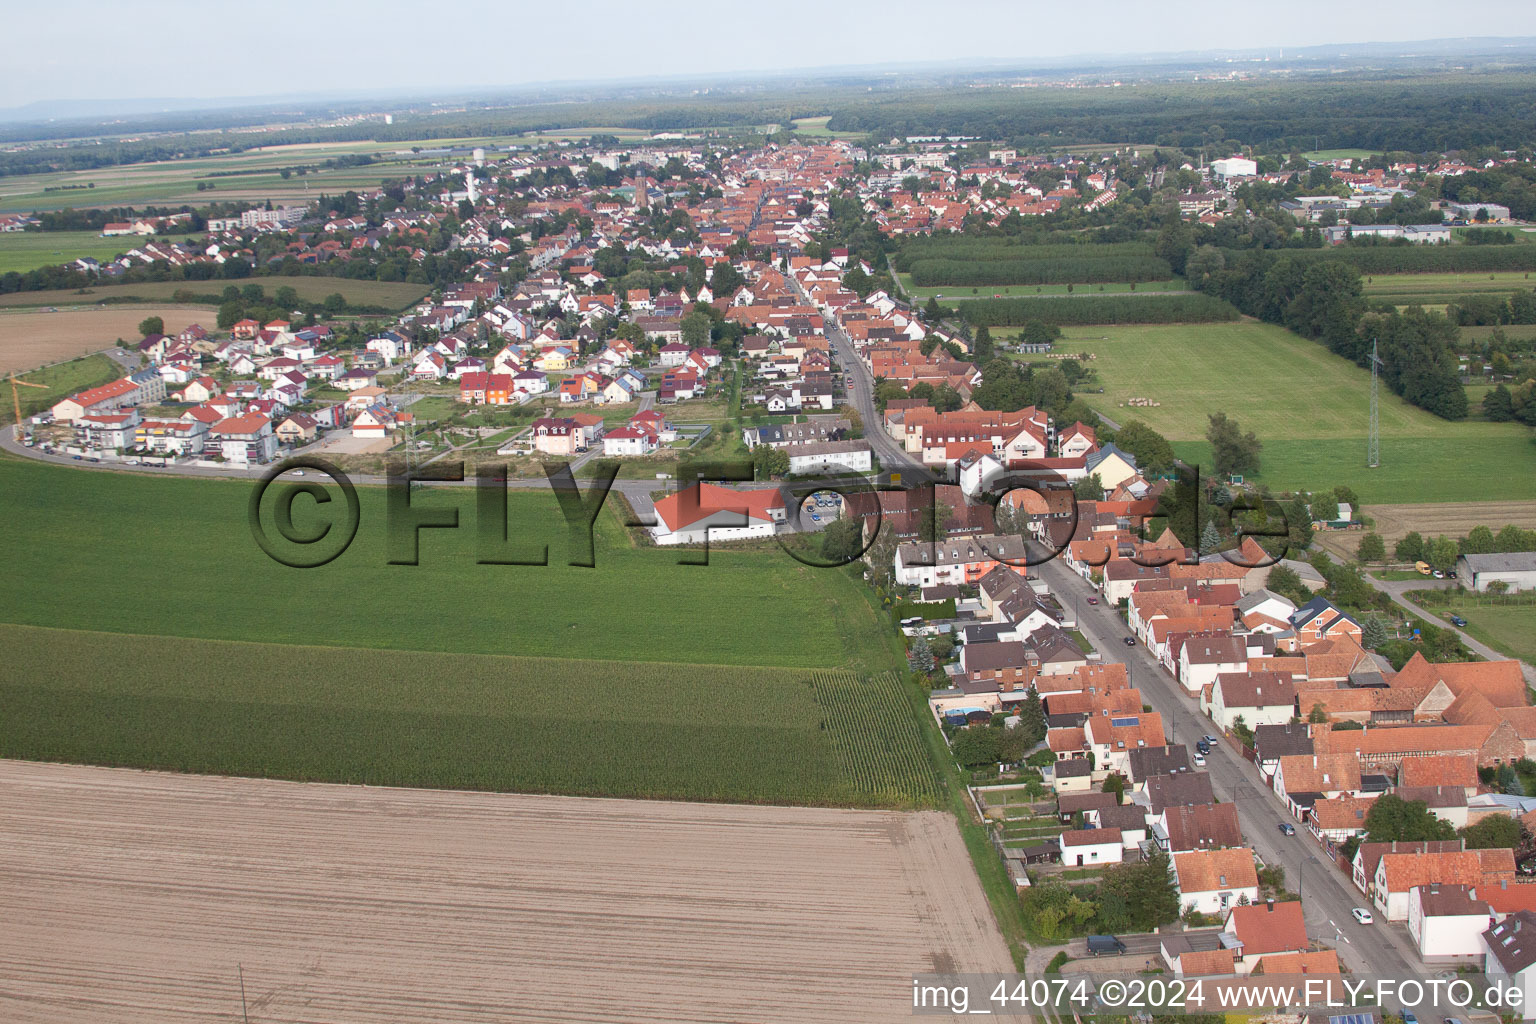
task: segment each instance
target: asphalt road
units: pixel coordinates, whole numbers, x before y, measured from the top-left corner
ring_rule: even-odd
[[[1303,831],[1290,838],[1279,831],[1279,822],[1293,820],[1276,794],[1261,783],[1253,766],[1223,742],[1214,745],[1206,763],[1217,798],[1236,803],[1244,837],[1265,864],[1285,867],[1287,887],[1301,895],[1309,935],[1337,948],[1341,961],[1358,974],[1390,976],[1396,978],[1423,977],[1425,970],[1402,925],[1387,925],[1378,914],[1377,924],[1362,927],[1350,915],[1351,908],[1367,905],[1365,896],[1334,866],[1319,844]],[[1131,631],[1115,610],[1103,604],[1091,605],[1077,601],[1078,627],[1106,660],[1126,663],[1133,685],[1142,691],[1145,701],[1160,711],[1170,738],[1191,748],[1202,735],[1217,732],[1211,722],[1200,714],[1197,703],[1140,646],[1126,647],[1123,639]],[[1059,598],[1086,597],[1091,591],[1087,583],[1056,560],[1033,568]]]
[[[934,475],[884,431],[882,418],[874,402],[872,376],[857,355],[851,339],[828,317],[827,334],[833,358],[844,371],[845,379],[854,382],[850,402],[861,418],[865,440],[869,442],[885,471],[901,473],[903,483],[931,482]],[[802,302],[811,305],[813,301],[795,281]]]

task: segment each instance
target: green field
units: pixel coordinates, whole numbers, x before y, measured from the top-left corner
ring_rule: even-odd
[[[418,142],[362,142],[280,146],[188,159],[0,178],[0,212],[23,212],[95,207],[196,204],[235,199],[270,199],[276,202],[308,201],[323,192],[333,194],[349,189],[377,188],[384,179],[427,173],[445,166],[444,157],[424,150],[481,145],[491,146],[515,141],[511,136],[479,139],[449,139]],[[366,166],[320,168],[282,178],[281,169],[315,165],[345,154],[371,154],[378,161]],[[424,152],[411,152],[412,146],[420,146]],[[198,191],[199,182],[209,189]]]
[[[636,546],[620,524],[617,499],[611,496],[595,526],[595,569],[567,565],[567,529],[550,492],[543,487],[509,492],[509,520],[514,537],[549,546],[549,566],[477,565],[474,489],[454,487],[417,489],[412,503],[460,507],[460,529],[421,531],[419,566],[388,565],[383,488],[359,487],[360,526],[350,550],[322,569],[293,570],[268,559],[250,537],[246,512],[252,484],[237,480],[174,479],[81,470],[0,459],[0,494],[4,494],[7,527],[0,545],[10,578],[30,582],[0,595],[0,622],[265,642],[630,661],[689,661],[704,664],[850,669],[866,674],[896,668],[886,629],[846,573],[805,567],[776,548],[712,551],[708,566],[678,564],[683,551]],[[105,598],[102,579],[143,581],[129,602]],[[296,523],[318,514],[306,498],[296,506]]]
[[[1369,374],[1314,343],[1270,324],[1240,323],[1066,329],[1057,349],[1065,353],[1090,352],[1105,394],[1086,396],[1099,412],[1118,422],[1139,418],[1169,438],[1180,457],[1210,466],[1210,451],[1204,439],[1208,414],[1224,410],[1264,442],[1261,480],[1278,489],[1348,484],[1368,503],[1536,499],[1536,448],[1529,428],[1516,424],[1443,421],[1383,390],[1380,406],[1382,465],[1374,471],[1365,467],[1369,419]],[[1160,402],[1157,407],[1132,407],[1123,403],[1134,396]]]
[[[116,362],[103,354],[94,354],[17,375],[18,379],[45,386],[47,390],[31,388],[17,388],[23,417],[34,415],[76,392],[104,384],[121,377],[124,371]],[[14,404],[11,399],[9,382],[0,382],[0,391],[4,400],[0,405],[0,424],[9,424],[15,421]]]
[[[1442,619],[1451,614],[1458,614],[1470,623],[1465,631],[1480,641],[1509,656],[1521,659],[1529,664],[1536,665],[1536,604],[1506,605],[1454,602],[1449,605],[1425,605],[1426,610]]]
[[[1373,155],[1369,150],[1357,149],[1333,149],[1306,152],[1301,154],[1304,159],[1316,161],[1327,161],[1341,159],[1353,159],[1357,160],[1366,159]]]
[[[1515,290],[1528,290],[1533,286],[1529,271],[1503,271],[1499,272],[1381,274],[1368,276],[1363,285],[1368,299],[1393,302],[1400,305],[1415,304],[1427,305],[1454,302],[1459,296],[1486,293],[1506,295]]]
[[[461,508],[460,529],[421,531],[419,566],[386,565],[384,493],[360,487],[361,526],[352,548],[322,569],[289,569],[262,555],[247,529],[248,482],[92,472],[0,458],[0,485],[8,527],[0,548],[12,585],[0,601],[1,666],[0,755],[338,781],[793,803],[906,805],[934,800],[932,770],[889,626],[848,571],[806,568],[775,547],[712,551],[709,565],[678,565],[689,553],[638,545],[622,526],[612,497],[595,525],[595,569],[567,565],[567,529],[545,489],[511,491],[508,518],[515,538],[549,546],[549,566],[477,565],[474,491],[468,487],[417,490],[412,506]],[[300,530],[314,524],[315,508],[303,498],[294,516]]]
[[[328,295],[339,292],[353,305],[401,309],[417,301],[429,291],[428,286],[403,282],[381,282],[319,276],[264,276],[235,280],[191,281],[101,285],[79,290],[64,289],[0,294],[0,307],[77,306],[118,302],[176,302],[178,293],[189,293],[198,298],[209,296],[216,300],[224,288],[232,284],[242,288],[251,284],[260,284],[270,297],[282,286],[293,287],[302,301],[321,302]]]
[[[80,258],[91,257],[103,262],[112,260],[138,245],[140,241],[137,237],[118,237],[104,238],[92,231],[70,231],[66,232],[0,232],[0,274],[11,272],[24,272],[43,267],[65,263]]]
[[[7,660],[0,676],[0,757],[333,782],[753,802],[901,806],[933,804],[935,781],[900,683],[892,673],[863,679],[851,673],[439,654],[197,640],[0,625]]]
[[[995,286],[918,286],[913,284],[909,273],[898,274],[902,289],[913,298],[924,301],[930,297],[940,298],[945,302],[990,298],[997,296],[1009,297],[1060,296],[1083,297],[1102,294],[1189,292],[1187,282],[1182,279],[1138,282],[1134,287],[1130,283],[1076,284],[1071,286],[1060,284]]]

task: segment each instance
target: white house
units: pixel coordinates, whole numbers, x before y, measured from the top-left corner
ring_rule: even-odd
[[[1482,933],[1495,923],[1495,916],[1489,905],[1476,897],[1476,889],[1465,885],[1443,884],[1429,884],[1411,889],[1408,905],[1408,931],[1425,962],[1441,962],[1478,959],[1483,955]]]
[[[1069,830],[1062,833],[1059,840],[1061,848],[1062,864],[1072,866],[1087,866],[1099,864],[1116,864],[1121,862],[1123,849],[1120,828]]]
[[[657,438],[653,432],[642,427],[630,425],[609,431],[603,436],[604,454],[608,456],[647,455],[655,451],[657,447]]]
[[[1221,673],[1242,672],[1246,670],[1248,658],[1246,646],[1240,638],[1229,636],[1201,636],[1188,638],[1180,649],[1177,676],[1188,694],[1198,694],[1205,686],[1213,684]]]
[[[1006,473],[1006,467],[1002,461],[989,452],[963,458],[955,464],[959,472],[959,484],[963,493],[969,498],[991,491],[992,484]]]
[[[1202,709],[1223,730],[1231,730],[1240,717],[1249,730],[1261,725],[1283,725],[1295,716],[1295,688],[1288,674],[1276,672],[1224,672],[1218,674],[1215,683],[1206,691],[1202,690]]]
[[[1243,902],[1252,903],[1258,899],[1258,882],[1252,849],[1239,847],[1226,849],[1198,851],[1175,854],[1171,860],[1183,912],[1192,909],[1204,914],[1219,915]]]
[[[546,392],[549,388],[548,378],[545,374],[530,370],[516,373],[511,376],[514,390],[532,395]]]

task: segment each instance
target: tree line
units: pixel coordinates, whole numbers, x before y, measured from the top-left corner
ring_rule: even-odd
[[[1241,311],[1325,344],[1331,351],[1369,369],[1373,342],[1379,345],[1381,377],[1388,387],[1407,401],[1445,419],[1458,420],[1467,416],[1468,405],[1453,348],[1458,334],[1456,326],[1442,314],[1417,308],[1368,312],[1359,268],[1340,260],[1300,260],[1294,255],[1258,250],[1242,253],[1236,261],[1202,275],[1197,283],[1205,294],[1223,299]]]

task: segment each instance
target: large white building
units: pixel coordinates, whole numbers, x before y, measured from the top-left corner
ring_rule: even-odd
[[[1257,175],[1257,166],[1255,161],[1245,158],[1235,156],[1214,161],[1210,164],[1212,174],[1223,179],[1227,179],[1239,177],[1251,177]]]
[[[735,490],[709,483],[701,482],[655,501],[656,524],[649,529],[657,545],[701,544],[709,542],[772,537],[787,515],[778,489]]]
[[[1485,593],[1491,584],[1503,583],[1508,592],[1536,590],[1536,552],[1512,552],[1496,554],[1471,554],[1459,556],[1456,565],[1458,581],[1463,587]]]
[[[872,469],[872,452],[868,442],[861,440],[815,442],[789,448],[789,473],[794,474],[835,472],[839,471],[866,473]]]

